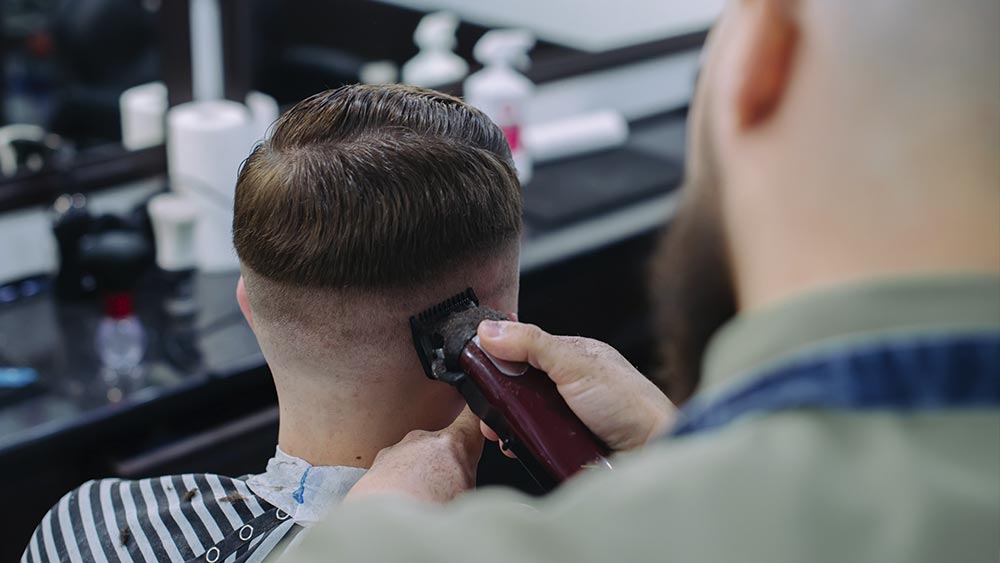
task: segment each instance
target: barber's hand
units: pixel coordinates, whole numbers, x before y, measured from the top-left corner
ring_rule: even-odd
[[[466,407],[451,425],[437,432],[412,431],[398,443],[380,451],[375,458],[372,467],[354,486],[345,498],[345,502],[380,494],[400,494],[421,500],[442,503],[451,500],[466,490],[475,487],[477,465],[483,449],[483,437],[480,432],[479,419]]]
[[[588,428],[614,451],[630,450],[641,446],[662,433],[673,421],[676,410],[665,395],[612,347],[599,341],[577,337],[552,336],[533,325],[502,321],[484,321],[479,325],[478,332],[482,348],[500,359],[528,363],[549,375],[568,405]],[[496,441],[497,435],[484,424],[481,429],[487,438]]]

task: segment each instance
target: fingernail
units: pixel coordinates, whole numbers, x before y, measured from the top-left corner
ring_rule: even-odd
[[[505,323],[489,320],[484,320],[479,326],[478,331],[481,336],[489,338],[497,338],[503,335],[505,328]]]

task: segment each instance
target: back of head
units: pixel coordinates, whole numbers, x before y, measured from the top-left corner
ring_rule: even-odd
[[[334,371],[394,372],[420,369],[408,339],[408,316],[471,285],[487,300],[511,309],[516,305],[521,202],[520,189],[504,135],[485,115],[455,98],[432,91],[402,86],[349,86],[315,95],[294,106],[275,123],[270,138],[254,149],[241,170],[237,184],[233,233],[258,338],[273,371],[317,372]]]
[[[1000,35],[997,31],[1000,5],[996,0],[880,0],[757,0],[753,2],[730,2],[711,38],[692,115],[693,146],[688,177],[713,188],[698,190],[725,228],[725,242],[741,309],[755,308],[816,287],[866,278],[1000,269],[995,209],[1000,205],[1000,167],[996,166],[1000,143]]]

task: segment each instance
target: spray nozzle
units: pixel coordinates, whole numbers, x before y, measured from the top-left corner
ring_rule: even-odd
[[[423,17],[416,28],[414,34],[414,43],[422,49],[453,49],[456,43],[455,33],[459,24],[459,18],[450,12],[435,12]]]
[[[486,65],[497,63],[505,63],[511,66],[522,69],[527,67],[529,63],[528,53],[535,43],[535,38],[529,31],[517,29],[507,29],[489,31],[476,43],[473,53],[477,60]]]

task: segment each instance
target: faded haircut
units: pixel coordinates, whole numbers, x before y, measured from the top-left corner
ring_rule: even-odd
[[[396,85],[354,85],[319,93],[297,104],[274,124],[270,138],[255,148],[242,167],[237,181],[233,227],[234,244],[245,272],[272,282],[266,285],[300,290],[325,289],[364,295],[402,292],[433,283],[438,277],[516,245],[521,231],[521,193],[507,142],[501,130],[482,113],[454,97],[425,89]]]

